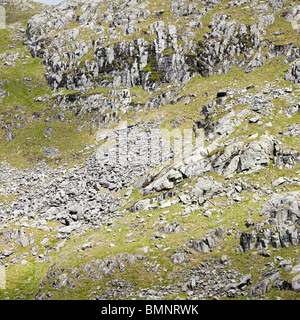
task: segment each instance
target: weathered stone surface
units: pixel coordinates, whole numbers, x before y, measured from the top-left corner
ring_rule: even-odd
[[[186,258],[185,254],[181,253],[177,253],[173,255],[171,259],[171,260],[173,263],[173,264],[177,265],[175,264],[180,264],[184,262],[186,259]]]
[[[268,134],[261,136],[260,140],[251,142],[245,146],[243,142],[237,142],[225,148],[221,155],[213,162],[213,170],[221,174],[227,175],[235,173],[247,172],[251,172],[260,169],[269,165],[271,155],[274,149],[274,140]]]
[[[224,230],[221,226],[210,233],[206,235],[206,237],[199,239],[201,240],[196,240],[191,242],[190,247],[199,252],[203,254],[207,253],[214,249],[216,247],[221,243],[222,243],[225,237],[224,232]]]
[[[286,73],[285,80],[289,81],[293,83],[300,83],[300,61],[298,60],[291,64],[287,74]]]
[[[145,32],[153,38],[144,39],[139,33],[135,41],[123,41],[115,29],[120,28],[125,36],[139,32],[138,22],[147,21],[151,15],[150,9],[148,3],[139,4],[128,2],[126,7],[118,3],[113,6],[109,5],[101,11],[97,7],[103,1],[95,1],[89,6],[85,6],[80,0],[70,3],[66,1],[59,5],[31,18],[26,29],[28,47],[32,55],[43,58],[48,68],[46,75],[49,83],[53,89],[66,88],[71,89],[92,87],[95,80],[100,86],[114,88],[119,86],[130,87],[141,85],[146,89],[153,90],[161,83],[177,81],[184,83],[190,79],[196,71],[203,76],[228,72],[235,64],[249,72],[264,64],[264,58],[257,52],[262,44],[262,31],[275,21],[272,15],[267,19],[263,14],[261,26],[240,24],[234,21],[228,21],[231,16],[224,14],[215,14],[209,26],[210,28],[203,43],[198,44],[195,38],[195,33],[191,32],[182,35],[175,24],[177,17],[187,16],[191,17],[190,28],[202,28],[202,23],[198,22],[206,13],[207,9],[195,10],[196,3],[182,5],[181,2],[173,1],[169,9],[173,14],[172,21],[167,24],[159,19],[148,25],[150,30]],[[99,39],[93,42],[86,40],[80,41],[80,30],[89,28],[99,35]],[[109,36],[104,35],[104,28],[100,25],[109,21]],[[105,45],[109,38],[115,41],[115,45]],[[81,62],[90,51],[93,56]],[[78,22],[78,27],[71,27],[74,21]],[[58,48],[57,52],[50,49],[49,42],[53,48]],[[275,10],[281,5],[273,3]],[[210,1],[204,5],[211,6]],[[59,31],[55,37],[55,31]]]
[[[7,34],[13,31],[15,36],[7,52],[0,54],[1,67],[5,77],[18,66],[41,61],[50,88],[55,92],[34,96],[34,92],[48,91],[40,75],[18,78],[30,98],[27,105],[14,105],[14,86],[5,79],[0,80],[0,98],[2,105],[0,124],[4,139],[9,147],[23,141],[23,135],[42,126],[41,134],[47,143],[41,145],[39,150],[47,161],[62,157],[65,151],[56,147],[54,122],[70,125],[79,132],[89,129],[91,134],[79,152],[71,150],[77,165],[50,168],[44,162],[25,170],[16,169],[3,162],[0,167],[0,225],[1,265],[45,263],[50,268],[41,283],[35,299],[52,299],[60,289],[67,294],[79,280],[102,284],[88,292],[89,298],[104,299],[165,299],[169,297],[193,299],[237,298],[248,295],[263,298],[270,288],[281,290],[299,290],[298,267],[293,256],[279,260],[274,271],[272,248],[287,254],[297,248],[283,249],[300,244],[300,209],[298,192],[282,193],[290,187],[297,190],[300,179],[295,168],[300,162],[297,142],[300,132],[296,119],[299,112],[299,49],[295,43],[283,44],[285,25],[276,26],[277,19],[284,19],[295,27],[300,12],[298,6],[283,0],[270,0],[263,2],[244,0],[206,0],[200,1],[177,0],[156,4],[139,0],[103,1],[65,0],[57,7],[51,7],[30,19],[26,32],[18,22],[9,24]],[[203,128],[203,147],[189,149],[184,159],[177,158],[174,146],[164,154],[164,140],[158,132],[162,126],[176,128],[193,127],[192,138],[200,137]],[[248,291],[253,276],[241,274],[231,266],[235,257],[231,249],[253,261],[269,261],[260,270],[266,272]],[[212,81],[198,78],[228,73],[234,66],[250,73],[264,65],[267,72],[265,83],[254,74],[250,83],[238,70],[228,77],[217,77]],[[73,268],[63,260],[57,261],[60,267],[51,263],[63,247],[63,253],[77,253],[85,261]],[[10,5],[9,16],[15,11],[33,10],[35,5],[24,0],[0,0],[0,4]],[[275,75],[267,67],[275,63],[280,73],[287,69],[286,79],[294,83],[286,88],[281,79],[267,81]],[[149,289],[122,276],[136,271],[135,279],[144,279],[145,272],[153,284]],[[113,254],[135,242],[142,244],[131,248],[148,256],[130,254]],[[108,250],[101,259],[90,258],[103,244]],[[291,272],[295,277],[290,283],[280,278],[280,272]],[[124,118],[130,117],[130,126],[111,129]],[[20,51],[21,41],[26,45],[35,59]],[[263,206],[259,223],[255,223],[259,208],[269,196],[271,200]],[[87,145],[96,128],[100,128],[95,144]],[[240,219],[235,213],[247,216],[246,227],[240,228]],[[164,264],[166,256],[173,264],[171,273]],[[270,172],[270,182],[260,174],[259,169]],[[123,227],[130,228],[124,238],[118,238]],[[248,19],[234,16],[243,9]],[[105,237],[93,238],[94,229]],[[26,139],[26,146],[30,144],[36,136]],[[227,239],[234,246],[228,251]],[[192,241],[181,243],[183,236]],[[23,299],[27,293],[23,292],[17,298]],[[162,287],[161,279],[170,284]],[[197,229],[202,236],[194,236]],[[289,65],[281,69],[280,63]],[[265,131],[271,129],[273,137]],[[48,286],[56,289],[48,292]],[[280,169],[285,169],[283,178]]]
[[[283,247],[283,248],[293,246],[300,244],[300,232],[298,227],[300,215],[299,210],[300,207],[299,202],[299,192],[290,192],[292,193],[280,194],[275,194],[271,199],[264,207],[261,212],[260,215],[269,217],[267,221],[256,225],[254,230],[250,232],[244,232],[241,234],[240,243],[244,251],[251,250],[255,248],[260,249],[266,248],[270,245],[276,248]],[[270,225],[269,229],[266,227]]]
[[[53,282],[52,287],[53,287],[58,290],[65,288],[65,287],[70,285],[70,281],[68,277],[67,273],[64,273],[62,274]]]
[[[223,187],[221,183],[208,179],[203,178],[199,178],[193,188],[190,195],[198,197],[207,196],[213,196],[218,194],[222,192],[223,191]]]
[[[249,295],[252,296],[260,296],[265,294],[266,293],[274,286],[279,282],[280,278],[280,274],[276,269],[275,271],[269,272],[263,275],[263,279],[253,286],[249,288]]]

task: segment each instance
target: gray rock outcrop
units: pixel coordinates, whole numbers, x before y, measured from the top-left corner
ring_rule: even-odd
[[[254,230],[250,232],[242,232],[240,242],[244,252],[255,248],[258,249],[264,249],[270,246],[275,247],[273,248],[284,247],[282,248],[298,245],[300,242],[300,233],[299,229],[300,215],[299,192],[292,192],[294,193],[280,194],[275,194],[271,199],[264,207],[261,212],[261,215],[268,217],[267,221],[255,225]]]
[[[216,14],[209,25],[210,29],[203,42],[197,42],[195,33],[191,31],[183,33],[171,21],[168,25],[158,19],[149,24],[147,31],[141,31],[137,23],[149,21],[151,14],[147,8],[150,4],[127,1],[123,4],[108,5],[102,8],[102,1],[94,1],[89,5],[84,5],[80,0],[63,2],[59,5],[33,17],[29,21],[27,29],[27,44],[32,56],[43,58],[47,68],[46,77],[49,83],[54,90],[62,88],[73,89],[94,87],[94,83],[101,87],[115,88],[121,86],[129,88],[141,85],[146,89],[153,90],[161,83],[169,83],[175,81],[183,83],[191,79],[196,72],[205,77],[213,74],[227,73],[235,65],[249,72],[264,64],[264,58],[258,51],[263,45],[263,35],[264,29],[274,22],[274,17],[259,24],[248,25],[240,24],[231,19],[230,15]],[[194,10],[195,4],[186,4],[181,8],[181,2],[174,1],[170,7],[174,19],[179,16],[192,16],[194,21],[189,25],[193,28],[201,28],[202,24],[196,21],[203,17],[210,8],[211,2],[204,2],[208,9],[201,10]],[[83,39],[80,31],[86,29],[93,30],[97,36],[97,40],[91,40],[91,36]],[[120,27],[124,36],[136,34],[136,40],[123,41],[121,35],[116,31]],[[107,36],[103,23],[109,23]],[[279,7],[274,2],[273,7]],[[71,27],[76,22],[76,27]]]
[[[286,80],[291,82],[294,83],[300,83],[300,61],[298,60],[294,62],[290,65],[288,72],[285,77]]]

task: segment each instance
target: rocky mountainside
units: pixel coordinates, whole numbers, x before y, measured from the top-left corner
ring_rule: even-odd
[[[0,299],[169,299],[268,299],[300,299],[300,172],[299,125],[300,87],[300,7],[297,1],[287,0],[250,1],[246,0],[158,0],[154,2],[139,0],[65,0],[55,7],[24,0],[0,0],[6,12],[6,28],[0,30],[0,145],[0,267],[4,267],[6,276],[5,289],[0,290]]]

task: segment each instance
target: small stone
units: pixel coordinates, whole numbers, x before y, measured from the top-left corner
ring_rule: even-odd
[[[286,178],[285,177],[281,177],[276,180],[272,182],[272,187],[276,187],[286,182]]]
[[[83,244],[81,248],[83,250],[88,249],[86,248],[90,248],[94,245],[93,244],[92,242],[88,242],[88,243]]]
[[[258,123],[259,119],[260,121],[260,116],[257,116],[253,117],[249,119],[249,123]]]
[[[212,215],[212,214],[211,210],[207,210],[203,215],[206,217],[210,218]]]
[[[225,264],[228,260],[227,256],[226,255],[222,255],[221,259],[220,260],[221,264]]]
[[[186,254],[180,253],[176,253],[176,255],[175,253],[171,259],[171,261],[175,264],[180,264],[184,262],[186,258],[185,255]]]

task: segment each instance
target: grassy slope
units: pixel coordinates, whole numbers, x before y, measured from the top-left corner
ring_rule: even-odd
[[[44,76],[45,70],[39,58],[32,58],[29,52],[22,42],[14,40],[19,27],[26,28],[27,20],[35,13],[39,11],[39,6],[34,11],[24,12],[19,12],[12,8],[7,8],[7,22],[8,28],[5,30],[0,30],[0,53],[6,53],[10,54],[19,53],[21,56],[26,55],[27,59],[17,59],[14,66],[3,66],[3,63],[0,64],[0,78],[9,81],[1,88],[7,93],[0,104],[0,113],[5,116],[11,111],[15,114],[21,115],[24,119],[21,123],[22,126],[26,121],[26,127],[21,129],[13,129],[12,132],[15,138],[8,143],[6,139],[7,134],[6,130],[0,129],[0,135],[2,138],[0,142],[0,158],[5,160],[15,166],[23,168],[33,165],[40,161],[45,160],[51,164],[63,161],[70,161],[72,164],[80,156],[84,147],[94,141],[94,137],[91,136],[90,130],[84,129],[80,132],[77,129],[76,117],[68,118],[69,123],[64,123],[59,120],[53,120],[49,126],[45,121],[48,118],[56,119],[56,114],[45,102],[34,102],[33,99],[39,96],[51,95],[51,90],[48,86]],[[60,150],[60,155],[53,159],[49,159],[41,150],[41,146],[49,146]],[[44,139],[44,132],[47,127],[51,127],[53,131],[51,142]],[[42,117],[37,121],[33,120],[33,113],[37,113]],[[31,78],[32,80],[27,84],[24,78]],[[12,117],[6,116],[6,120],[11,120],[15,122]],[[21,107],[21,110],[16,112],[16,106]]]
[[[219,226],[218,219],[224,219],[222,226],[244,231],[244,222],[250,209],[253,213],[251,218],[258,222],[261,205],[270,198],[265,196],[259,204],[252,201],[253,194],[243,194],[247,199],[229,206],[218,206],[224,199],[214,199],[215,206],[224,210],[224,214],[215,213],[211,219],[197,215],[203,211],[196,211],[185,218],[181,217],[182,208],[178,204],[169,208],[140,213],[138,219],[136,214],[128,213],[110,226],[98,231],[91,231],[80,236],[74,235],[66,243],[62,250],[49,255],[50,263],[43,262],[39,263],[35,262],[36,258],[29,254],[25,265],[18,264],[9,266],[7,275],[9,280],[5,291],[0,291],[0,297],[20,298],[29,299],[33,298],[50,265],[67,269],[71,277],[70,270],[75,267],[80,269],[83,264],[88,263],[97,258],[101,259],[121,253],[142,253],[141,248],[150,247],[147,255],[151,261],[156,261],[161,265],[158,273],[147,272],[142,266],[143,262],[138,262],[124,271],[115,274],[115,278],[123,278],[136,283],[141,287],[150,287],[162,284],[176,283],[176,279],[168,278],[169,271],[185,269],[181,266],[174,266],[169,262],[173,251],[186,246],[192,237],[198,239],[211,229]],[[75,119],[68,126],[57,120],[50,124],[56,130],[51,141],[45,141],[43,137],[46,126],[44,120],[52,111],[43,103],[33,103],[33,97],[52,94],[43,77],[44,70],[39,59],[29,58],[23,61],[18,61],[15,67],[0,67],[1,77],[10,81],[2,88],[10,95],[4,98],[0,107],[1,114],[13,109],[17,105],[22,106],[25,113],[29,118],[33,112],[45,113],[39,122],[31,121],[26,128],[15,132],[16,138],[8,143],[1,139],[0,159],[5,159],[14,165],[26,167],[29,163],[33,164],[45,157],[40,149],[41,145],[54,147],[62,150],[62,158],[73,160],[72,154],[81,150],[85,144],[93,143],[93,136],[87,131],[77,133]],[[167,104],[160,109],[159,116],[167,119],[165,128],[171,128],[171,121],[177,118],[181,119],[180,129],[190,128],[196,119],[198,121],[201,107],[215,97],[218,91],[230,88],[241,89],[252,83],[256,86],[251,92],[259,92],[266,82],[276,82],[277,78],[283,79],[284,71],[288,68],[282,64],[280,59],[271,59],[265,66],[249,74],[235,68],[227,74],[216,76],[206,79],[196,76],[179,90],[179,94],[186,95],[197,92],[197,96],[187,105],[179,103],[175,105]],[[273,261],[275,256],[279,255],[285,258],[295,257],[296,247],[271,251],[271,257],[264,257],[257,255],[236,253],[235,248],[240,244],[234,232],[221,246],[223,250],[217,249],[209,255],[202,255],[194,252],[186,269],[189,269],[210,255],[219,257],[225,253],[234,259],[233,266],[245,273],[251,272],[254,276],[254,283],[258,278],[265,263]],[[51,291],[54,297],[60,299],[86,299],[94,289],[100,285],[100,291],[104,290],[108,278],[96,281],[86,278],[76,282],[76,290],[67,289],[56,291],[47,284],[43,290]],[[259,182],[268,186],[278,176],[293,177],[300,168],[296,167],[291,171],[268,168],[260,171],[257,175],[249,175],[250,183]],[[179,234],[171,234],[164,239],[152,241],[150,236],[160,228],[153,225],[162,215],[168,222],[180,222],[182,230]],[[277,37],[277,43],[286,42],[286,35],[289,41],[297,41],[289,25],[280,18],[280,25],[270,27],[267,37],[272,37],[271,32],[276,31],[279,27],[286,31],[284,35]],[[274,119],[273,127],[269,128],[272,134],[278,134],[287,124],[299,122],[299,114],[291,118],[281,117],[280,122]],[[139,118],[150,120],[157,118],[157,109],[141,115],[130,113],[123,118],[133,123]],[[11,37],[5,29],[0,34],[0,50],[4,53],[12,42]],[[284,298],[300,299],[300,295],[290,291],[275,292],[271,291],[266,296],[273,299],[275,295]],[[140,88],[133,88],[130,93],[135,94],[135,102],[144,103],[149,95]],[[248,136],[252,134],[264,132],[265,126],[247,125],[242,134]],[[9,24],[20,21],[24,24],[28,16],[10,14]],[[77,251],[82,245],[91,240],[95,246],[84,251]],[[20,43],[11,51],[29,54],[30,53]],[[34,230],[37,244],[41,241],[46,233]],[[244,6],[234,9],[241,20],[250,18],[241,14]],[[30,89],[23,81],[24,76],[34,78]],[[21,249],[15,244],[16,256],[20,256],[26,252],[26,248]],[[299,150],[299,145],[284,137],[283,141]],[[61,241],[52,238],[56,231],[50,233],[52,247]],[[135,242],[126,243],[126,236],[130,231]],[[170,247],[166,254],[154,243]],[[140,225],[132,228],[132,224],[142,218],[146,221]],[[283,87],[292,85],[283,80],[277,85]],[[300,190],[298,185],[292,187],[288,186],[286,190]],[[134,200],[142,199],[141,195],[136,192]],[[209,23],[210,14],[202,23]],[[281,109],[282,105],[279,101],[275,108]],[[23,296],[22,292],[33,292]],[[112,242],[117,247],[109,247]],[[45,249],[41,246],[41,254]],[[254,267],[249,271],[249,265]],[[235,131],[234,135],[241,134]],[[208,30],[205,25],[203,30]],[[263,119],[265,123],[269,119]]]

